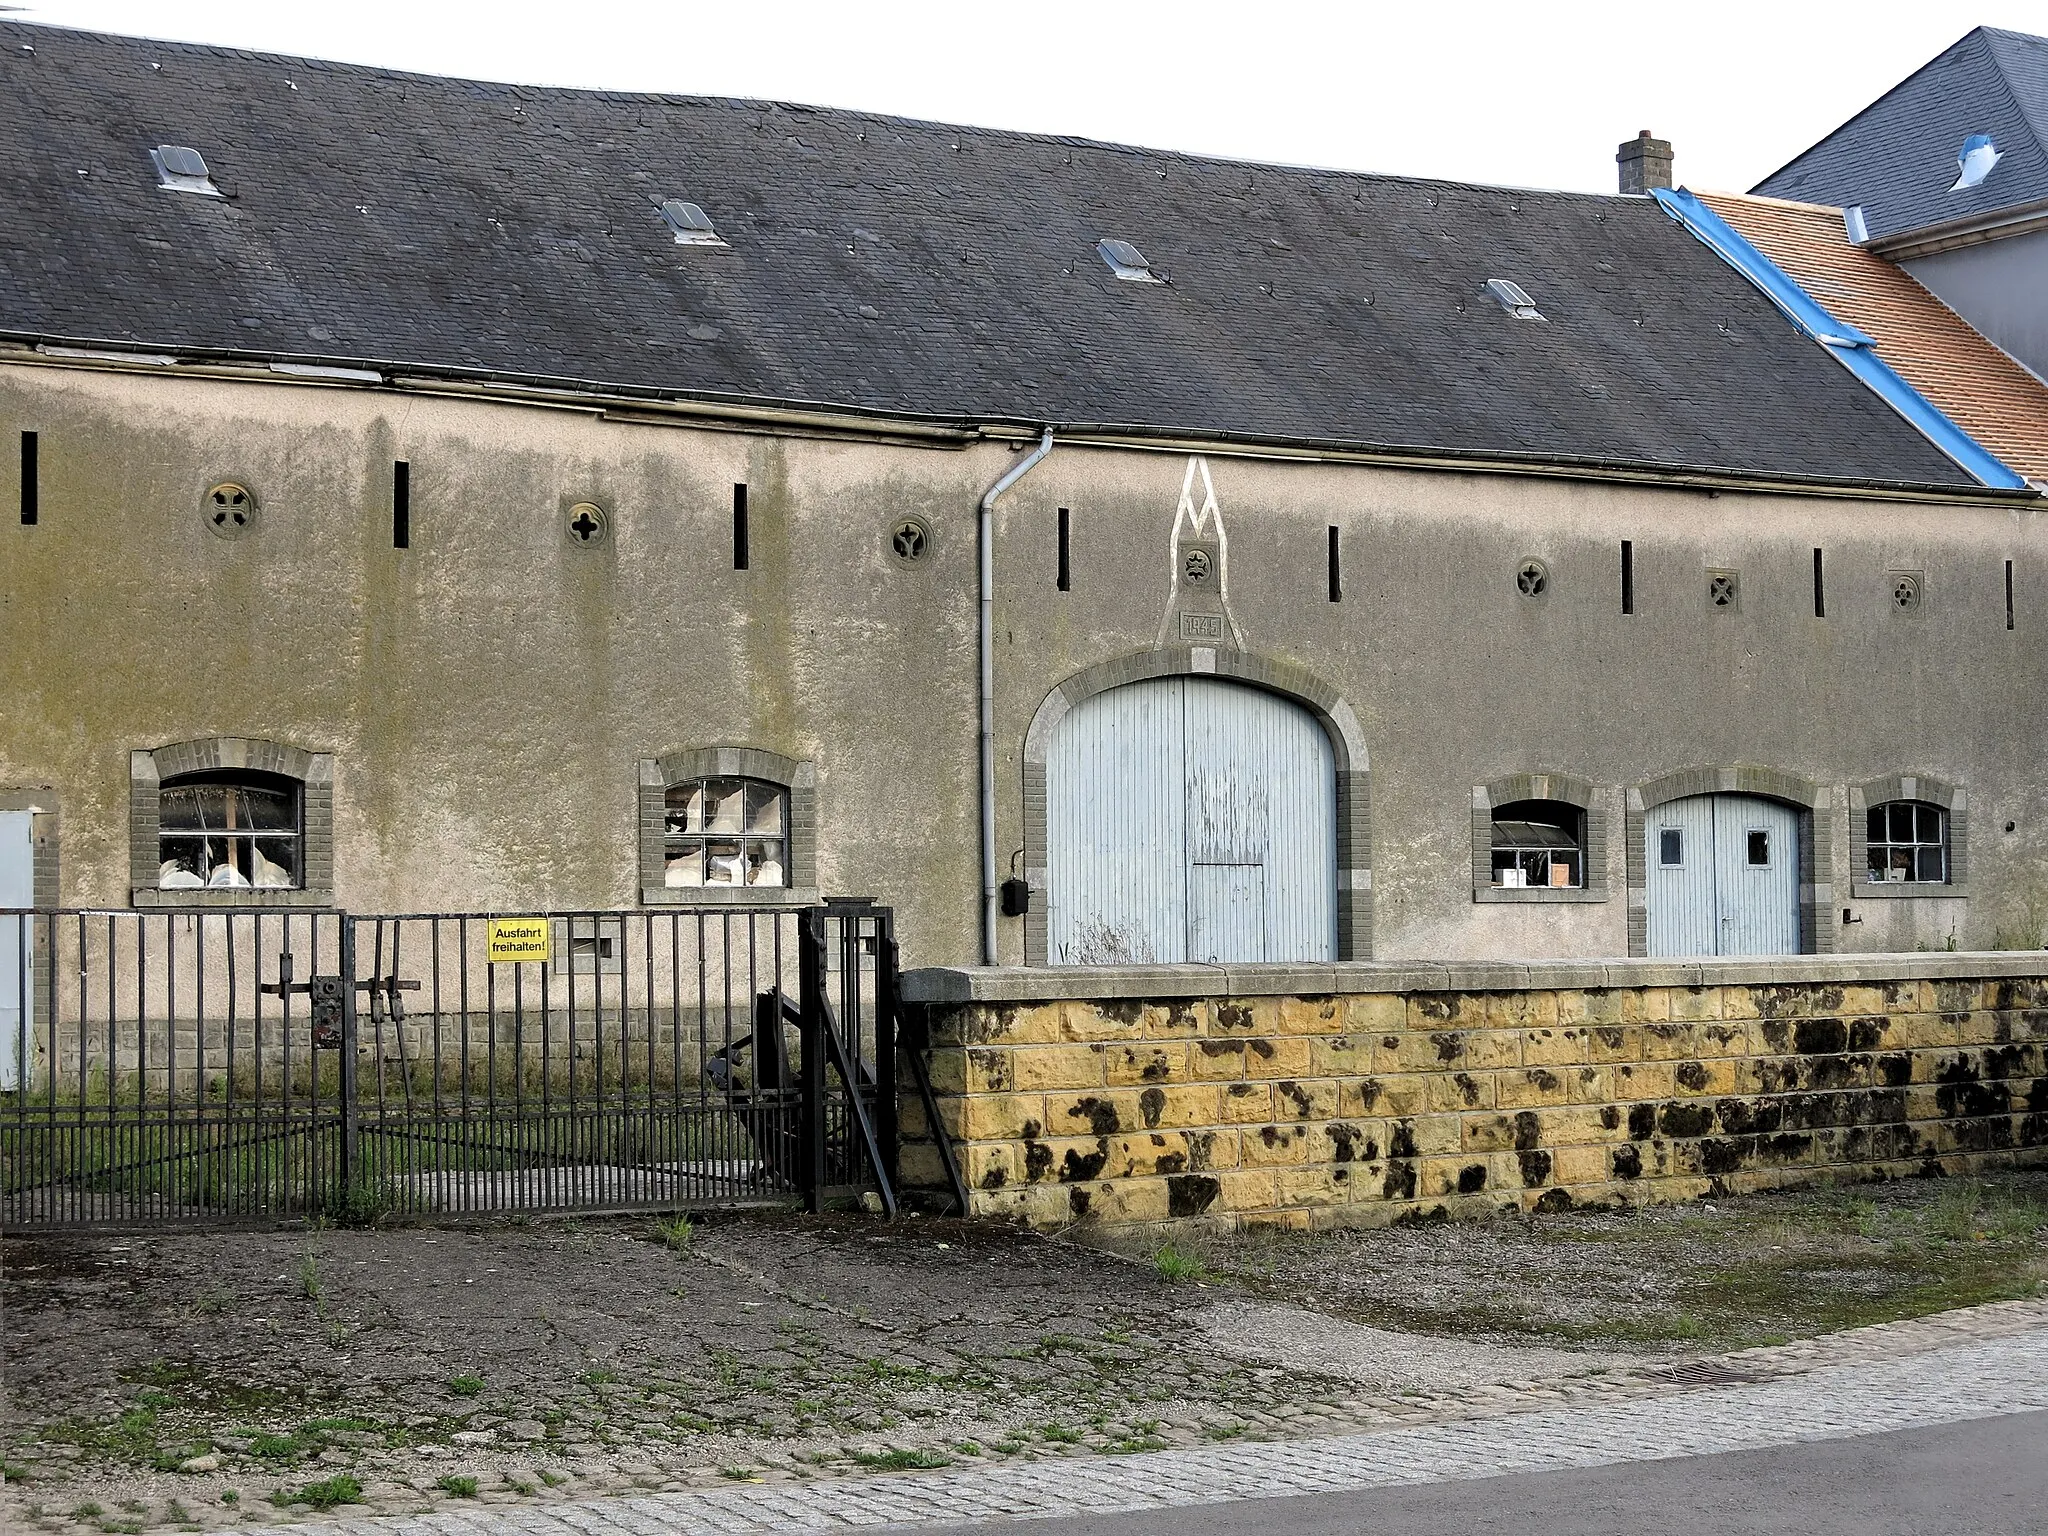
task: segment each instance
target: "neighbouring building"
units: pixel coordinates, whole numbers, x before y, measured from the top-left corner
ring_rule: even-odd
[[[1815,145],[1758,184],[1754,191],[1770,197],[1839,206],[1851,212],[1860,242],[1877,255],[1902,264],[1919,282],[2037,375],[2048,376],[2048,38],[1979,26]]]
[[[2048,529],[2007,442],[1962,412],[1931,436],[1647,195],[1587,196],[1258,165],[780,104],[511,87],[6,23],[0,25],[0,814],[0,901],[167,909],[341,907],[370,911],[748,907],[853,891],[894,905],[909,964],[1547,958],[2040,946],[2048,935],[2048,814],[2034,705],[2048,687]]]

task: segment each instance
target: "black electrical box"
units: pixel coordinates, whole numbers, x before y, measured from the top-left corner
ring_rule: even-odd
[[[1003,915],[1013,917],[1025,915],[1030,909],[1030,888],[1026,879],[1013,877],[1003,881],[1000,887],[1000,908]]]

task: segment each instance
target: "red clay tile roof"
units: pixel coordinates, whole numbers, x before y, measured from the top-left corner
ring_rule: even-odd
[[[1872,337],[1882,358],[1965,431],[2014,470],[2034,480],[2048,480],[2048,386],[1986,339],[1901,268],[1849,242],[1839,209],[1753,196],[1702,193],[1703,200],[1796,281],[1838,320],[1854,325]]]

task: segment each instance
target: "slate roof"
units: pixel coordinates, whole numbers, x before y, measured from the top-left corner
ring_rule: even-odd
[[[1818,143],[1752,188],[1759,195],[1845,207],[1862,204],[1872,240],[2048,200],[2048,38],[1979,26]],[[1991,136],[2002,158],[1980,186],[1950,193],[1958,175],[1957,158],[1965,138],[1977,133]]]
[[[1235,162],[771,103],[515,87],[0,22],[0,333],[30,339],[466,372],[701,398],[816,404],[898,416],[1087,425],[1473,456],[1721,471],[1803,480],[1970,486],[1967,476],[1785,323],[1761,296],[1648,200],[1523,191]],[[228,198],[171,193],[157,187],[147,150],[163,142],[199,148]],[[661,197],[701,203],[730,245],[678,246],[655,210]],[[1105,235],[1130,240],[1173,279],[1165,286],[1118,281],[1093,250]],[[1510,277],[1533,294],[1548,323],[1515,320],[1480,290],[1490,277]]]
[[[1876,342],[1879,355],[1944,414],[2009,467],[2032,480],[2048,482],[2048,386],[1994,345],[1903,269],[1848,241],[1840,209],[1753,196],[1701,194],[1702,200],[1790,276],[1834,317],[1865,332]]]

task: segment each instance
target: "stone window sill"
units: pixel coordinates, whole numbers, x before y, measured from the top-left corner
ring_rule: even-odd
[[[1851,885],[1851,896],[1856,899],[1899,900],[1903,899],[1946,900],[1968,899],[1967,887],[1961,883],[1906,882],[1878,882],[1854,881]]]
[[[150,887],[131,890],[131,905],[137,909],[154,910],[290,910],[331,908],[335,903],[332,889],[224,889],[172,890]]]
[[[1487,886],[1474,887],[1474,901],[1483,904],[1495,903],[1512,904],[1565,904],[1604,903],[1609,899],[1607,891],[1599,889],[1535,887],[1513,888]]]
[[[821,896],[817,888],[799,887],[643,887],[639,893],[642,906],[717,909],[803,908],[820,904]]]

